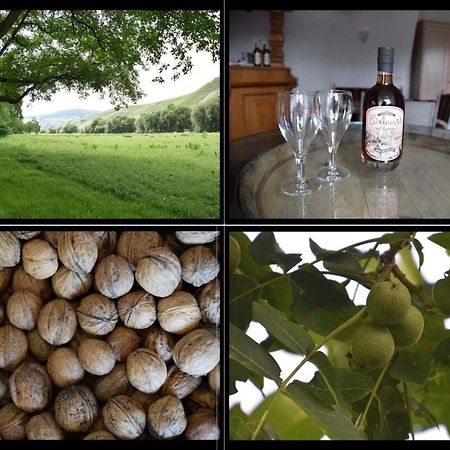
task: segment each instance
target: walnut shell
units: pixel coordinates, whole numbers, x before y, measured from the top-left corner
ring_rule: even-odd
[[[134,389],[129,382],[127,375],[126,365],[124,362],[116,365],[110,373],[96,380],[93,391],[97,399],[102,402],[106,402],[110,398],[120,395],[130,395]]]
[[[64,440],[64,434],[60,427],[51,413],[47,412],[37,415],[33,416],[28,422],[25,428],[28,440]]]
[[[36,295],[29,291],[24,290],[15,292],[8,300],[6,313],[11,324],[20,329],[30,331],[36,327],[39,314],[44,305],[43,301]]]
[[[145,393],[152,393],[157,392],[164,383],[167,377],[167,368],[165,362],[157,355],[149,350],[141,347],[129,355],[127,359],[127,372],[130,383],[137,389]],[[148,374],[152,374],[151,378]]]
[[[10,283],[13,275],[13,268],[11,267],[5,267],[7,268],[0,269],[0,292],[2,292],[8,289]]]
[[[15,292],[22,290],[27,290],[32,292],[46,302],[54,298],[54,295],[51,282],[51,278],[43,279],[37,279],[28,274],[24,269],[23,266],[18,266],[13,275],[12,282],[12,291]]]
[[[220,341],[217,335],[205,329],[196,329],[181,338],[176,344],[173,353],[173,360],[180,370],[194,376],[202,376],[207,374],[218,364],[220,357]]]
[[[158,392],[149,394],[145,393],[142,392],[138,390],[134,390],[130,397],[135,401],[139,403],[144,410],[145,411],[147,411],[149,406],[153,403],[160,398],[160,396]]]
[[[80,273],[87,273],[91,272],[97,260],[98,253],[96,241],[90,232],[68,231],[61,234],[58,241],[58,254],[61,261],[66,267],[75,272]]]
[[[4,305],[0,303],[0,326],[2,325],[6,316],[6,313]]]
[[[214,368],[213,370],[208,373],[208,382],[211,389],[218,397],[220,394],[220,363],[218,363]]]
[[[121,298],[118,302],[118,312],[122,321],[127,327],[135,329],[144,329],[150,327],[156,320],[157,315],[156,312],[156,303],[152,295],[144,291],[140,290],[138,291],[130,292]]]
[[[196,377],[185,373],[181,371],[174,365],[169,368],[168,373],[166,381],[161,389],[162,395],[173,395],[180,399],[182,399],[188,396],[192,393],[199,387],[202,382],[202,377]]]
[[[129,397],[124,395],[119,395],[109,400],[103,409],[103,419],[105,427],[107,430],[120,439],[129,440],[138,438],[143,432],[145,428],[146,416],[144,411],[140,404],[133,400]]]
[[[159,325],[154,325],[148,332],[146,337],[144,346],[157,355],[166,362],[170,360],[172,356],[173,349],[176,343],[176,338],[165,330],[163,330]]]
[[[108,374],[113,370],[116,360],[115,355],[110,344],[104,341],[97,339],[87,339],[81,343],[78,353],[79,360],[84,369],[91,374],[99,376]]]
[[[92,287],[94,278],[92,273],[75,272],[62,265],[53,276],[52,279],[52,286],[55,293],[58,297],[69,300],[73,300],[86,294]]]
[[[207,247],[199,245],[190,248],[183,253],[180,257],[180,261],[182,268],[182,279],[186,282],[198,287],[211,281],[219,274],[220,265],[214,253]]]
[[[214,392],[209,389],[209,385],[205,383],[200,386],[196,389],[189,395],[189,399],[198,405],[199,407],[204,408],[215,410],[217,406],[217,398]]]
[[[201,409],[187,417],[187,426],[183,437],[188,440],[219,440],[220,436],[220,430],[218,425],[216,416],[214,411],[206,409]]]
[[[40,237],[51,245],[56,249],[58,245],[58,243],[59,237],[64,233],[61,231],[43,231]]]
[[[27,339],[23,331],[9,324],[0,327],[0,367],[10,371],[14,370],[25,358],[27,354]]]
[[[13,231],[14,236],[18,238],[19,239],[25,240],[29,240],[36,237],[40,234],[40,231]]]
[[[84,298],[83,298],[77,310],[77,315],[80,327],[88,333],[101,336],[110,333],[115,327],[118,321],[118,316],[115,303],[110,299],[100,294],[92,294]]]
[[[22,254],[22,262],[24,270],[31,276],[37,279],[46,279],[52,277],[58,268],[58,258],[55,249],[45,241],[41,239],[33,239],[28,241],[23,245]]]
[[[47,368],[49,375],[53,382],[55,384],[59,387],[63,387],[81,382],[85,374],[85,371],[80,362],[76,352],[74,349],[66,347],[59,347],[50,356],[47,362]]]
[[[97,431],[89,434],[83,439],[86,440],[116,440],[116,439],[112,434],[107,431]]]
[[[40,313],[38,320],[38,328],[42,338],[50,344],[58,346],[69,342],[75,335],[77,328],[77,319],[75,310],[70,303],[63,299],[55,299],[44,306]]]
[[[132,288],[134,283],[134,275],[130,265],[126,259],[117,255],[109,255],[100,261],[95,272],[95,284],[98,290],[104,295],[110,298],[117,298],[122,296],[129,292]]]
[[[171,250],[166,247],[160,247],[149,251],[147,256],[139,261],[136,271],[136,280],[147,292],[158,297],[167,297],[173,293],[181,281],[181,265],[176,255]]]
[[[117,361],[125,361],[129,355],[139,347],[141,340],[137,333],[132,329],[121,326],[117,326],[106,338],[106,341],[111,345]]]
[[[10,399],[9,390],[9,383],[8,378],[6,374],[6,372],[0,371],[0,403],[6,399]]]
[[[198,302],[202,315],[202,320],[204,323],[208,323],[216,325],[220,324],[220,282],[218,278],[217,278],[202,287],[197,297]]]
[[[185,244],[194,245],[204,244],[212,242],[220,235],[220,231],[178,231],[175,233],[178,240]]]
[[[186,292],[181,291],[162,299],[158,303],[158,320],[161,327],[171,333],[182,335],[198,327],[201,317],[201,312],[195,299],[192,295]]]
[[[167,395],[159,399],[149,406],[147,414],[147,427],[151,435],[158,439],[172,439],[182,434],[187,425],[187,420],[183,405],[177,397],[171,395]]]
[[[96,242],[98,253],[98,261],[109,255],[115,252],[116,247],[117,243],[117,232],[113,231],[99,231],[95,232],[90,232]]]
[[[12,267],[17,265],[20,261],[21,247],[20,241],[10,232],[0,232],[0,269],[7,267]]]
[[[29,415],[25,412],[16,407],[13,403],[9,403],[0,409],[0,434],[4,440],[20,440],[25,439],[26,435],[25,427],[27,422],[29,419]]]
[[[88,387],[80,385],[70,385],[58,393],[55,402],[55,418],[58,424],[65,430],[74,433],[85,432],[91,427],[98,417],[98,407],[96,398]]]
[[[74,349],[77,353],[82,342],[88,339],[92,339],[92,335],[86,332],[81,328],[78,328],[74,336],[69,343],[70,348]]]
[[[132,265],[137,266],[140,260],[146,256],[151,249],[162,246],[162,239],[159,233],[154,231],[124,231],[121,235],[118,241],[117,248],[117,254],[128,260]]]
[[[14,371],[9,380],[10,395],[15,405],[23,411],[31,413],[43,410],[49,403],[51,399],[52,388],[52,384],[45,367],[31,360],[23,363]]]
[[[29,332],[27,334],[28,350],[33,357],[40,362],[47,361],[54,349],[54,347],[44,340],[41,336],[37,327]]]

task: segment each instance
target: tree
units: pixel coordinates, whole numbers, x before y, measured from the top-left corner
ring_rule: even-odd
[[[62,128],[62,133],[78,133],[78,127],[74,124],[70,122],[67,122]]]
[[[100,119],[94,119],[89,125],[84,128],[84,132],[87,133],[93,133],[98,134],[107,132],[107,123],[104,119],[98,118]]]
[[[198,132],[202,132],[206,131],[207,127],[207,121],[208,123],[206,108],[204,105],[200,105],[195,109],[193,110],[192,115],[192,121],[194,125],[194,130]]]
[[[12,105],[5,103],[0,103],[0,137],[5,136],[9,134],[16,133],[20,133],[22,130],[22,121],[20,118],[20,107],[17,105]]]
[[[40,125],[38,121],[34,118],[32,120],[25,123],[24,122],[23,128],[23,132],[26,133],[39,133],[40,131]]]
[[[128,116],[120,115],[115,116],[107,122],[107,133],[131,133],[135,131],[135,123],[133,118]]]
[[[236,394],[236,381],[251,381],[257,389],[262,390],[264,378],[276,381],[277,391],[266,397],[251,414],[246,415],[237,404],[230,411],[230,431],[232,439],[319,439],[325,434],[331,439],[405,440],[412,433],[442,424],[450,430],[450,414],[448,408],[448,386],[450,382],[450,330],[445,328],[444,322],[450,315],[450,267],[440,267],[440,279],[435,283],[426,283],[419,270],[427,254],[415,232],[400,232],[388,233],[336,250],[326,250],[310,239],[310,248],[315,260],[309,263],[303,261],[303,254],[285,254],[271,232],[262,232],[252,241],[242,232],[231,232],[231,236],[238,242],[230,247],[235,263],[229,280],[230,356],[230,394]],[[279,365],[270,353],[280,349],[299,356],[299,363],[290,374],[281,376]],[[246,334],[251,320],[265,327],[269,337],[259,344]],[[310,382],[292,381],[297,373],[307,363],[312,363],[317,370]],[[430,245],[438,245],[450,252],[450,232],[429,235]],[[349,281],[368,289],[366,305],[355,305],[352,299],[356,295]],[[361,246],[371,244],[370,250],[362,251]]]
[[[205,105],[199,105],[192,113],[192,121],[194,125],[194,129],[199,132],[215,132],[220,131],[220,106],[218,100]]]
[[[171,71],[173,80],[192,69],[192,62],[190,54],[191,50],[202,50],[210,52],[214,60],[218,60],[220,50],[219,11],[147,10],[0,10],[0,101],[18,105],[27,95],[32,100],[47,99],[63,86],[86,96],[90,89],[102,95],[108,94],[112,102],[118,107],[130,101],[135,102],[144,95],[138,84],[138,69],[159,68],[159,75],[155,80],[163,83],[167,71]],[[174,58],[174,64],[162,59],[169,51]]]
[[[141,133],[145,133],[146,131],[146,126],[145,115],[141,114],[135,120],[135,124],[136,132]]]

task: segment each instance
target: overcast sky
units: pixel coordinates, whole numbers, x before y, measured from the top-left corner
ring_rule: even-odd
[[[186,75],[181,75],[175,82],[170,80],[170,75],[166,77],[169,80],[162,84],[150,81],[158,75],[157,70],[146,72],[142,71],[140,75],[141,87],[145,93],[145,97],[137,104],[151,103],[179,96],[193,92],[216,77],[220,75],[220,61],[213,63],[211,54],[205,52],[192,53],[193,67],[192,72]],[[90,109],[100,111],[111,109],[114,106],[110,104],[108,97],[102,98],[98,95],[93,94],[85,99],[80,99],[76,93],[62,90],[52,97],[51,101],[35,101],[31,105],[28,98],[24,99],[22,110],[25,117],[52,113],[63,110],[70,109]]]

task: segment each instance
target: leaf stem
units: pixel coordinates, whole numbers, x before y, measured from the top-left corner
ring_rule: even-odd
[[[269,405],[263,414],[251,438],[254,441],[260,432],[269,413],[277,398],[285,389],[287,385],[296,374],[313,356],[320,348],[342,331],[344,330],[361,318],[365,313],[365,307],[326,336],[318,343],[314,347],[309,354],[304,357],[278,388],[274,394]]]

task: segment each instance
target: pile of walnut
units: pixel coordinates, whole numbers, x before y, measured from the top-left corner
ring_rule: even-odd
[[[180,232],[130,231],[118,232],[15,232],[0,232],[0,435],[2,439],[175,439],[219,439],[217,411],[220,383],[220,340],[219,336],[220,306],[219,263],[217,257],[219,233],[214,231]]]

